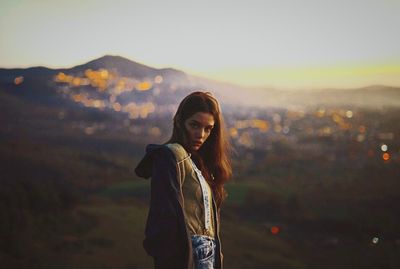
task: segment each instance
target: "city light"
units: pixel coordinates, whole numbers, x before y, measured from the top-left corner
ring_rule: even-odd
[[[159,75],[157,75],[154,79],[154,83],[159,84],[161,84],[163,81],[163,77]]]
[[[386,161],[390,160],[390,154],[388,153],[384,153],[382,156],[383,160]]]
[[[235,128],[233,127],[229,129],[229,133],[231,137],[236,138],[238,135],[238,130]]]
[[[265,117],[254,113],[251,117],[232,120],[228,126],[228,133],[233,140],[238,145],[248,149],[256,148],[259,139],[264,139],[268,143],[272,139],[289,139],[286,141],[296,141],[296,135],[301,135],[323,139],[327,138],[336,140],[348,135],[351,140],[368,145],[374,135],[381,140],[394,140],[394,132],[376,132],[373,128],[354,116],[358,113],[356,109],[347,109],[321,106],[310,111],[300,107],[290,107],[285,111],[274,111]],[[163,76],[158,75],[145,79],[121,76],[114,70],[108,70],[104,68],[96,70],[88,69],[84,71],[83,75],[69,74],[60,71],[54,78],[54,82],[62,83],[60,90],[66,97],[84,106],[101,110],[108,109],[118,113],[126,113],[128,120],[145,119],[153,112],[162,113],[175,111],[176,107],[156,106],[157,102],[148,100],[155,100],[164,91],[162,83],[166,81]],[[121,95],[132,91],[142,92],[148,90],[151,98],[141,102],[133,101],[129,95]],[[387,143],[380,143],[381,159],[386,162],[397,157],[388,153],[388,147]],[[155,127],[142,131],[149,135],[157,137],[162,135],[160,127]],[[91,135],[97,130],[96,126],[82,127],[86,135]],[[169,92],[172,93],[180,87],[177,83],[167,84]],[[137,134],[142,133],[137,126],[129,126],[125,126],[132,133]],[[363,153],[370,158],[377,154],[371,147]],[[319,148],[310,142],[304,148],[315,151]],[[15,77],[15,84],[22,83],[24,77]]]
[[[235,127],[236,129],[240,129],[253,128],[258,129],[262,132],[266,132],[269,130],[270,126],[269,122],[265,120],[257,119],[250,119],[248,120],[239,120],[235,122]]]
[[[148,134],[152,136],[157,137],[161,136],[161,132],[160,128],[156,127],[153,127],[148,130]]]
[[[139,91],[146,91],[150,89],[151,89],[152,85],[152,83],[147,81],[143,81],[145,82],[141,82],[136,85],[136,89]]]
[[[353,116],[353,112],[351,110],[347,110],[349,111],[346,111],[346,117],[348,118],[352,118]]]
[[[276,235],[280,232],[280,228],[277,226],[273,226],[270,228],[270,232],[274,235]]]
[[[361,143],[362,142],[365,140],[365,135],[363,134],[358,134],[356,140]]]
[[[23,83],[24,79],[24,77],[23,76],[19,76],[14,79],[14,83],[15,85],[19,85]]]
[[[388,146],[386,144],[382,144],[381,147],[381,151],[386,152],[388,150]]]

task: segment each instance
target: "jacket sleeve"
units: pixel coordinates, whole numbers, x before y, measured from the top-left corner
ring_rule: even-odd
[[[145,232],[145,239],[143,245],[148,254],[156,258],[165,258],[176,255],[179,251],[180,247],[179,242],[179,224],[177,215],[178,205],[179,184],[177,180],[177,170],[175,156],[167,147],[157,150],[154,157],[151,182],[151,194],[150,207],[147,220]]]

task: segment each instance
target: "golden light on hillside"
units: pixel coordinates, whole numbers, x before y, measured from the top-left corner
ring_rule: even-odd
[[[138,81],[137,79],[128,77],[122,77],[117,74],[105,69],[94,70],[90,69],[85,69],[83,77],[68,75],[62,72],[60,72],[54,77],[54,81],[61,83],[66,83],[70,88],[85,86],[89,85],[96,89],[100,92],[106,92],[110,94],[110,103],[115,103],[117,96],[118,96],[125,92],[129,92],[133,90],[141,91],[145,91],[149,90],[153,88],[153,82],[148,80],[144,81]],[[156,84],[162,83],[163,77],[161,76],[157,76],[153,79]],[[142,116],[147,113],[142,112]]]
[[[81,85],[81,79],[78,77],[74,77],[72,80],[71,85],[76,87]]]
[[[248,127],[247,122],[246,120],[239,120],[235,122],[235,128],[238,129],[243,129]]]
[[[122,107],[121,106],[117,101],[115,104],[114,102],[112,106],[113,108],[116,112],[120,112]]]
[[[87,94],[79,93],[81,94],[72,94],[70,97],[72,100],[78,103],[80,103],[87,107],[92,107],[103,110],[106,106],[106,104],[103,100],[99,99],[92,99],[88,98]]]
[[[81,102],[83,100],[84,96],[85,95],[79,94],[74,94],[70,97],[76,102]]]
[[[67,75],[65,73],[61,72],[59,73],[55,76],[55,81],[57,82],[68,83],[70,84],[72,82],[73,78],[73,76]]]
[[[116,102],[117,97],[115,95],[111,95],[109,98],[109,102],[112,103]]]
[[[97,71],[94,71],[90,69],[86,69],[84,73],[85,77],[77,77],[70,75],[66,75],[65,73],[61,72],[56,75],[54,80],[57,82],[66,83],[67,83],[72,87],[76,87],[90,85],[93,87],[97,88],[101,91],[103,91],[108,87],[109,81],[112,77],[112,74],[108,71],[104,69],[101,69]]]
[[[93,104],[95,108],[102,109],[105,107],[104,101],[100,100],[96,99],[98,100],[94,100]]]
[[[294,120],[302,118],[305,116],[305,112],[300,110],[288,110],[286,113],[286,117],[289,119]]]
[[[116,87],[116,91],[119,95],[120,92],[121,94],[122,92],[125,88],[126,87],[126,83],[124,79],[119,79],[121,80],[118,80]]]
[[[140,114],[141,118],[147,118],[147,117],[149,114],[154,112],[155,111],[155,107],[153,103],[146,103],[140,107]]]
[[[82,102],[84,106],[89,107],[93,107],[94,100],[90,99],[83,99]]]
[[[343,118],[338,114],[336,114],[336,113],[332,115],[332,119],[334,122],[339,123],[343,122]]]
[[[58,73],[55,77],[55,81],[60,82],[64,82],[66,77],[66,75],[62,72]]]
[[[318,134],[321,136],[328,136],[332,134],[332,128],[330,127],[325,127],[321,128],[319,131],[318,129]]]
[[[105,91],[107,87],[107,83],[104,81],[99,81],[96,85],[97,88],[101,91]]]
[[[133,102],[132,102],[122,108],[123,111],[128,113],[130,118],[132,119],[143,118],[147,118],[149,114],[154,112],[155,110],[155,105],[151,102],[149,102],[141,104],[137,104]]]
[[[134,111],[130,111],[129,114],[129,118],[132,119],[138,119],[139,117],[139,111],[137,110],[132,110]]]
[[[100,76],[101,78],[106,80],[107,79],[109,78],[109,72],[107,70],[103,69],[102,69],[98,72],[100,72]]]
[[[320,108],[315,112],[315,116],[321,118],[325,116],[326,110],[324,108]]]
[[[90,79],[91,78],[94,76],[93,72],[94,71],[90,69],[86,69],[84,73],[85,76]]]
[[[274,132],[279,133],[281,133],[283,128],[282,127],[281,125],[277,124],[274,126]]]
[[[152,136],[157,137],[161,136],[161,132],[160,128],[156,127],[153,127],[148,130],[148,134]]]
[[[23,83],[24,79],[24,77],[23,76],[19,76],[14,79],[14,83],[15,85],[19,85]]]
[[[141,82],[137,84],[135,88],[139,91],[146,91],[152,88],[152,83],[148,81],[143,81],[145,82]]]
[[[240,136],[238,140],[238,143],[243,146],[249,148],[254,148],[254,142],[249,132],[245,131]]]
[[[266,132],[268,131],[270,126],[269,122],[265,120],[255,119],[252,119],[248,120],[240,120],[236,121],[234,126],[236,129],[255,128],[259,129],[262,132]]]
[[[279,115],[281,114],[275,113],[274,113],[272,117],[274,123],[280,123],[282,119],[283,118]]]
[[[344,117],[350,118],[353,116],[352,111],[350,114],[350,111],[341,110],[339,111],[333,112],[331,113],[331,117],[332,121],[336,123],[341,130],[348,130],[352,128],[352,125],[349,123],[345,121]]]
[[[233,127],[229,129],[229,133],[231,137],[235,138],[238,137],[238,130],[235,128]]]
[[[251,121],[251,127],[256,128],[257,128],[262,132],[267,132],[269,128],[269,123],[266,121],[264,120],[254,119],[252,120]]]
[[[110,72],[108,70],[104,69],[100,69],[96,71],[90,70],[92,69],[86,69],[84,73],[85,75],[92,83],[97,85],[98,83],[105,82],[106,82],[113,77],[112,76]]]

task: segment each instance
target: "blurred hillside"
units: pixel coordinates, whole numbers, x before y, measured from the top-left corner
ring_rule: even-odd
[[[68,69],[55,70],[42,67],[23,69],[0,69],[0,123],[0,157],[2,165],[0,172],[0,260],[6,268],[152,268],[152,261],[144,252],[141,246],[149,196],[149,181],[136,178],[132,170],[143,155],[147,143],[163,143],[171,134],[172,117],[180,100],[192,90],[209,89],[220,99],[233,148],[234,179],[227,185],[229,195],[222,213],[223,243],[226,268],[399,268],[400,236],[398,229],[400,222],[399,190],[400,158],[400,88],[373,86],[361,89],[292,91],[260,89],[247,89],[192,76],[173,69],[156,69],[116,56],[105,56],[88,63]]]

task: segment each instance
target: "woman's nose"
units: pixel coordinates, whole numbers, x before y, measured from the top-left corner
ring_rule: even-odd
[[[198,139],[199,138],[203,138],[205,134],[205,133],[204,129],[199,129],[196,135]]]

